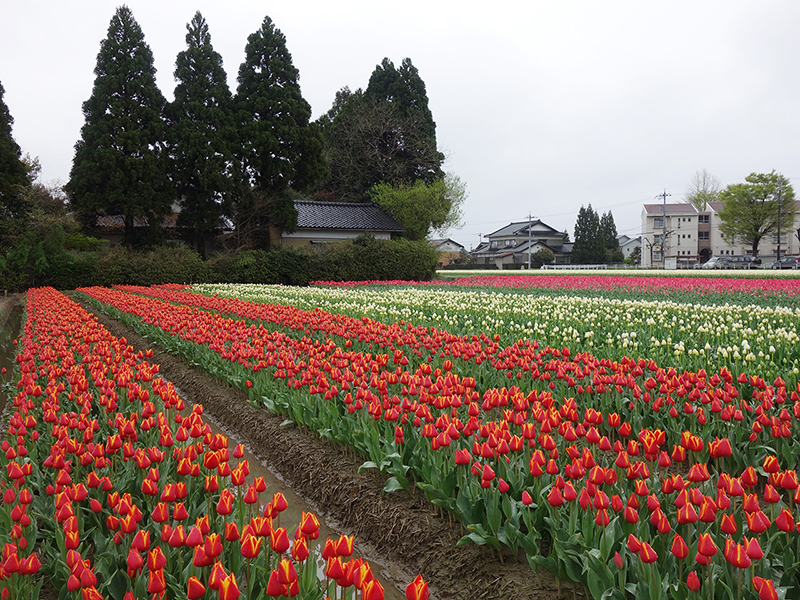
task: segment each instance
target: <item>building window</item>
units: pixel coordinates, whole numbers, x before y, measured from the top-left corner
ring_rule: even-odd
[[[780,243],[783,245],[787,244],[788,240],[788,235],[786,234],[781,234],[780,237]],[[777,234],[773,234],[772,238],[772,243],[777,245],[778,243],[778,236]]]
[[[653,261],[660,261],[661,259],[661,252],[659,251],[654,251],[653,254]]]
[[[490,246],[490,248],[495,249],[498,247],[498,243],[495,239],[495,241],[491,241]]]
[[[698,223],[703,224],[709,224],[710,222],[710,216],[708,215],[699,215],[698,218]]]
[[[681,237],[679,234],[677,237],[677,245],[681,245]]]
[[[708,240],[710,239],[708,231],[701,231],[699,232],[698,233],[698,239],[701,240]]]
[[[654,218],[653,227],[657,229],[665,227],[664,226],[664,218],[662,217],[656,217]]]

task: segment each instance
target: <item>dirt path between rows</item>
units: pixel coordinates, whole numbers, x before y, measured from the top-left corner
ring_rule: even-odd
[[[130,328],[84,304],[114,336],[123,337],[137,350],[153,349],[152,362],[161,364],[161,375],[175,384],[191,401],[201,403],[206,413],[235,438],[248,445],[250,451],[310,503],[318,507],[323,516],[344,534],[355,534],[356,544],[362,556],[398,566],[404,580],[395,582],[402,590],[419,573],[429,582],[432,600],[498,600],[551,600],[558,597],[555,578],[548,573],[534,574],[523,557],[504,556],[503,564],[485,547],[470,545],[456,547],[462,531],[436,514],[420,491],[413,498],[408,492],[382,493],[384,481],[374,470],[356,472],[363,461],[347,456],[329,442],[295,426],[281,426],[285,418],[251,407],[244,394],[151,343]],[[572,591],[564,588],[563,597],[573,597]]]

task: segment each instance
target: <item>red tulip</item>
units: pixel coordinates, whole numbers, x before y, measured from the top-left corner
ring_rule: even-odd
[[[271,547],[273,551],[279,554],[283,554],[290,546],[286,529],[281,527],[272,531],[270,534]]]
[[[778,462],[777,457],[773,455],[769,455],[764,458],[763,468],[764,472],[769,473],[777,473],[780,469]]]
[[[792,514],[788,509],[784,508],[781,511],[775,521],[776,526],[782,531],[787,533],[795,529],[795,525]]]
[[[230,542],[239,540],[240,534],[237,526],[235,522],[233,523],[225,523],[225,540]]]
[[[354,536],[350,536],[340,535],[335,547],[336,554],[341,557],[348,557],[352,555],[353,551],[354,540]]]
[[[639,553],[640,560],[645,563],[651,563],[656,561],[658,557],[657,553],[654,550],[648,542],[642,542],[641,547]]]
[[[310,539],[316,539],[319,535],[319,530],[320,524],[318,519],[315,514],[302,511],[301,516],[300,529],[302,533]]]
[[[203,545],[196,545],[194,549],[192,564],[195,566],[200,568],[212,565],[214,564],[214,557],[207,555],[206,551]]]
[[[240,550],[242,555],[247,558],[252,559],[258,556],[262,544],[263,538],[258,538],[252,535],[247,535],[242,538]]]
[[[199,528],[195,526],[190,529],[185,541],[186,545],[192,548],[203,544],[204,540],[203,535]]]
[[[680,559],[684,559],[688,557],[689,553],[689,549],[683,538],[679,534],[675,534],[671,547],[671,552],[676,558]]]
[[[564,504],[564,500],[558,488],[554,486],[551,489],[548,495],[548,502],[552,507],[556,507],[560,506]]]
[[[778,596],[773,583],[771,579],[766,579],[753,576],[753,588],[758,592],[759,600],[778,600]]]
[[[757,538],[754,537],[749,539],[745,536],[743,540],[744,545],[747,556],[753,560],[760,560],[764,555]]]
[[[131,578],[142,568],[144,564],[144,560],[140,552],[136,548],[131,547],[128,554],[127,561],[127,568],[128,574]]]
[[[218,593],[221,600],[238,600],[241,594],[236,581],[235,574],[231,573],[221,581]]]
[[[150,594],[159,594],[165,590],[166,588],[165,576],[163,568],[149,571],[147,591]]]
[[[196,576],[192,576],[188,579],[187,586],[187,596],[189,600],[197,600],[205,594],[206,590],[205,586],[202,583]]]
[[[217,557],[222,553],[223,549],[220,533],[212,533],[205,537],[204,548],[206,555],[213,557]]]
[[[345,571],[343,562],[341,556],[327,558],[326,572],[326,577],[337,580],[343,577]]]
[[[687,587],[692,591],[697,591],[701,588],[701,583],[697,574],[692,570],[687,577]]]
[[[751,564],[751,559],[747,555],[743,545],[734,543],[729,537],[727,544],[726,545],[725,557],[734,567],[742,569],[748,568]]]
[[[182,547],[186,545],[186,537],[184,528],[182,524],[174,528],[171,533],[170,537],[168,538],[168,542],[171,547],[176,548]]]
[[[428,600],[429,597],[428,584],[423,580],[421,575],[418,575],[406,588],[406,596],[407,600]]]
[[[737,527],[735,519],[733,514],[726,514],[728,513],[722,515],[720,526],[721,532],[731,535],[737,533]]]
[[[770,527],[770,521],[766,514],[759,510],[751,513],[745,512],[748,529],[754,533],[761,533]]]
[[[709,533],[700,533],[698,541],[698,552],[703,555],[708,557],[716,555],[718,551],[718,549]]]
[[[280,581],[285,584],[289,584],[294,581],[297,580],[298,576],[293,563],[289,560],[285,558],[281,558],[278,568],[278,576]]]
[[[384,600],[384,588],[377,579],[371,579],[362,586],[362,600]]]
[[[230,515],[233,511],[233,507],[234,497],[232,493],[228,488],[224,488],[221,493],[216,509],[218,514],[225,516]]]
[[[220,561],[216,561],[212,567],[208,579],[208,587],[215,590],[219,590],[223,581],[227,575]]]
[[[270,574],[266,591],[267,595],[274,597],[287,596],[287,586],[283,583],[280,582],[279,578],[278,571],[273,569]]]
[[[149,570],[151,571],[163,569],[167,565],[167,560],[160,546],[157,546],[148,552],[147,565]]]
[[[37,573],[41,567],[41,564],[36,553],[33,553],[21,561],[20,566],[19,573],[22,575],[31,575]]]
[[[272,505],[273,503],[273,509],[278,512],[282,512],[288,508],[288,504],[283,494],[279,492],[273,494]]]
[[[310,555],[307,538],[303,537],[299,537],[294,540],[292,547],[292,552],[291,550],[292,558],[296,561],[301,562],[307,559]]]

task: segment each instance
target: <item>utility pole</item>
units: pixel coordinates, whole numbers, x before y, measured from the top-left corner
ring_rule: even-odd
[[[528,238],[528,270],[532,269],[531,268],[531,234],[532,220],[532,216],[529,211],[529,215]]]
[[[667,233],[666,224],[666,198],[672,195],[667,193],[664,188],[663,193],[656,196],[655,198],[662,198],[663,201],[662,206],[662,224],[663,228],[662,237],[661,251],[662,263],[662,267],[665,267],[666,249],[666,237]]]
[[[777,246],[777,260],[780,260],[781,248],[781,218],[782,216],[781,212],[782,204],[781,200],[782,192],[782,176],[779,175],[778,200],[778,211],[777,234],[778,239]]]

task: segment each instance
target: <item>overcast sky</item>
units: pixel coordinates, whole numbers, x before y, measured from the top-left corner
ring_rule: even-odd
[[[365,87],[375,66],[386,56],[397,66],[409,56],[425,82],[440,148],[448,157],[445,169],[459,175],[468,187],[464,227],[449,236],[470,248],[484,235],[529,214],[572,236],[579,207],[590,204],[600,213],[612,210],[619,233],[640,234],[642,206],[666,189],[671,201],[681,201],[693,173],[705,168],[725,185],[742,181],[749,173],[776,170],[800,184],[800,1],[788,0],[758,2],[734,0],[706,1],[505,1],[483,2],[436,0],[395,2],[357,1],[132,0],[127,2],[154,54],[158,85],[168,101],[173,98],[175,58],[185,47],[185,27],[197,9],[207,18],[214,48],[222,55],[232,92],[248,35],[257,30],[267,14],[284,34],[300,76],[301,89],[316,118],[330,108],[337,89]],[[40,158],[44,182],[67,181],[83,118],[80,105],[91,95],[97,54],[119,1],[101,0],[3,0],[0,15],[0,77],[14,122],[13,135],[23,151]]]

